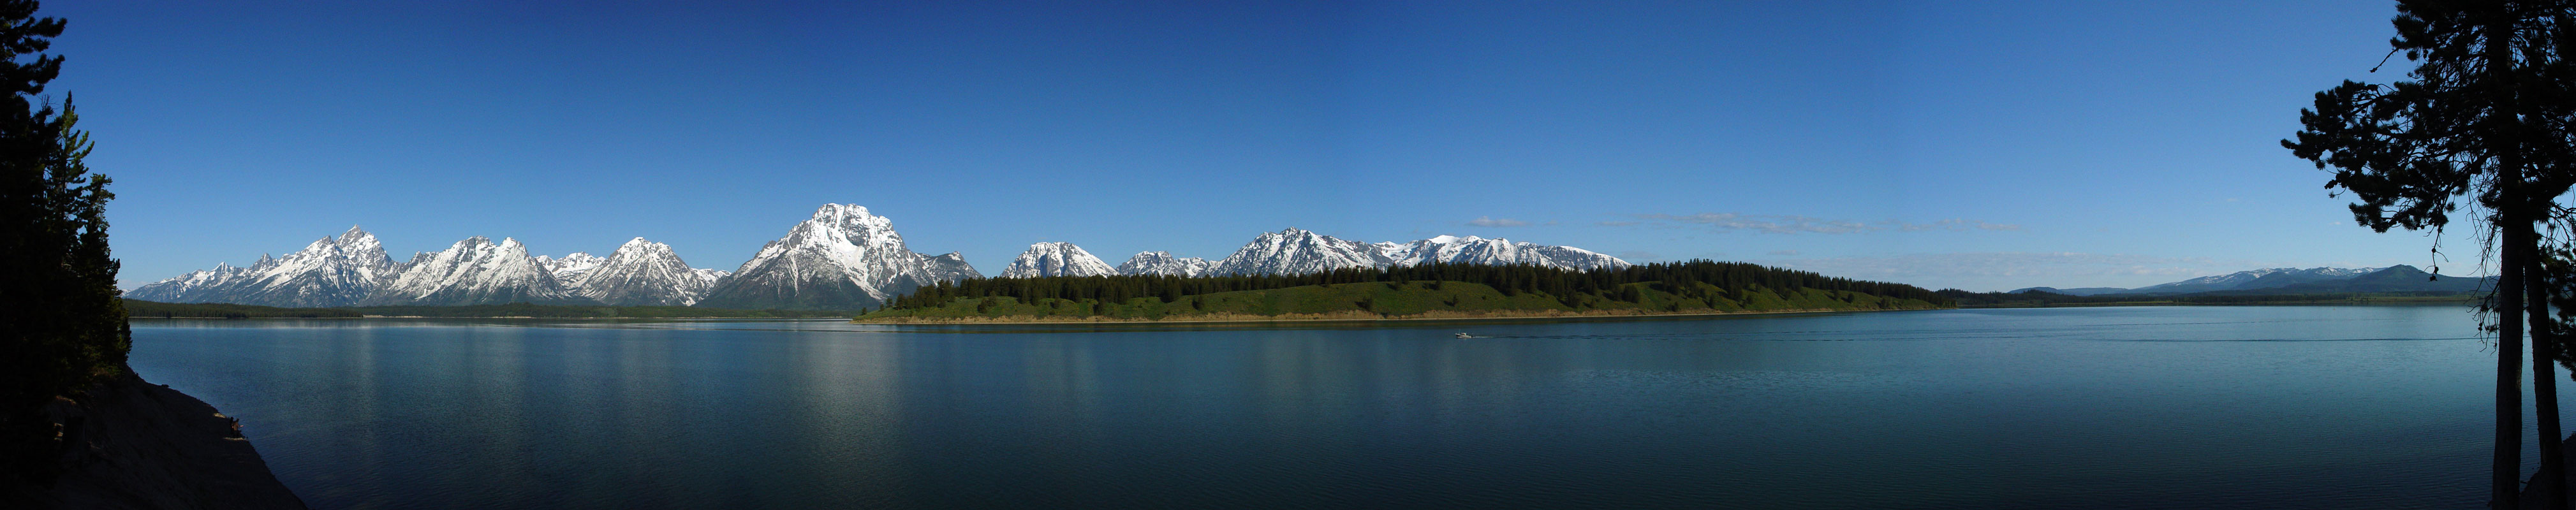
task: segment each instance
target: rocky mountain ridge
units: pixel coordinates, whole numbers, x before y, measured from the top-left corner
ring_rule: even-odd
[[[419,253],[399,264],[387,256],[376,237],[355,226],[336,238],[326,237],[282,258],[265,256],[247,268],[225,264],[134,288],[125,297],[151,301],[301,307],[500,304],[514,302],[632,306],[700,306],[709,308],[839,310],[873,307],[920,286],[983,277],[957,253],[930,255],[910,251],[890,220],[858,205],[825,204],[731,271],[690,267],[668,245],[634,237],[604,257],[580,251],[558,257],[533,255],[515,238],[470,237],[439,251]],[[1582,249],[1468,236],[1440,236],[1408,242],[1363,243],[1294,228],[1260,234],[1226,257],[1213,261],[1156,251],[1141,252],[1114,267],[1073,243],[1035,243],[1001,272],[1000,277],[1143,275],[1187,276],[1304,274],[1342,269],[1399,267],[1420,264],[1527,264],[1576,270],[1613,269],[1631,266],[1624,260]]]

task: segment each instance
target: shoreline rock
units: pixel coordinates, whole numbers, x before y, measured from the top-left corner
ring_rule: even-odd
[[[275,477],[253,446],[239,432],[239,423],[202,401],[165,386],[148,383],[128,370],[126,374],[71,397],[59,397],[42,409],[43,417],[59,426],[57,465],[62,474],[46,486],[12,476],[0,480],[0,508],[125,508],[300,509],[308,507]]]

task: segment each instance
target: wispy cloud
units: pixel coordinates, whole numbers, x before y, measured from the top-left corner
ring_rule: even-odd
[[[1517,227],[1530,226],[1529,222],[1505,218],[1494,218],[1487,216],[1480,216],[1479,218],[1466,222],[1466,225],[1480,227]]]
[[[1629,226],[1649,222],[1660,224],[1721,230],[1745,230],[1768,233],[1793,234],[1798,233],[1843,234],[1886,231],[1916,232],[1921,231],[1967,231],[1971,230],[2018,231],[2022,226],[1963,219],[1948,219],[1924,223],[1891,220],[1868,222],[1789,215],[1767,215],[1732,213],[1700,213],[1685,215],[1661,214],[1636,214],[1632,216],[1644,221],[1605,221],[1597,224],[1604,226]]]

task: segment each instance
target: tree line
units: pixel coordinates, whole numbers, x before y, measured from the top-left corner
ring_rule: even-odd
[[[66,25],[60,18],[36,18],[37,1],[0,0],[0,272],[0,382],[0,477],[15,475],[39,482],[51,479],[60,469],[46,457],[55,453],[53,425],[41,415],[41,406],[59,395],[69,395],[124,374],[130,335],[115,282],[120,263],[110,256],[105,204],[115,196],[106,189],[111,179],[91,173],[83,161],[92,148],[88,134],[74,127],[79,119],[67,94],[59,104],[45,96],[46,84],[59,76],[64,58],[44,53]]]
[[[1949,297],[1911,285],[1825,276],[1817,273],[1742,263],[1695,260],[1684,262],[1646,264],[1614,269],[1574,270],[1524,264],[1500,265],[1430,263],[1393,268],[1355,268],[1296,275],[1160,276],[1132,275],[1078,277],[978,278],[928,285],[890,301],[887,308],[935,308],[959,298],[1010,297],[1026,301],[1048,299],[1095,300],[1116,303],[1148,297],[1171,303],[1185,296],[1225,292],[1267,290],[1318,285],[1414,281],[1474,283],[1490,286],[1508,296],[1530,293],[1558,296],[1592,295],[1615,298],[1627,284],[1644,283],[1691,299],[1703,299],[1718,291],[1740,296],[1757,288],[1786,292],[1802,289],[1854,292],[1903,299],[1917,299],[1945,306],[1953,304]]]

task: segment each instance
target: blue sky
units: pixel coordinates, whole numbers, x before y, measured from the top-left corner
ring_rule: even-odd
[[[117,179],[112,232],[128,286],[298,247],[356,224],[380,235],[398,260],[475,235],[518,238],[540,253],[606,252],[634,235],[669,243],[694,266],[731,269],[823,203],[858,203],[892,219],[917,252],[959,252],[989,274],[1034,241],[1072,241],[1114,263],[1142,249],[1218,259],[1260,232],[1295,226],[1364,242],[1468,234],[1583,247],[1643,262],[1705,258],[1752,261],[1933,287],[2136,286],[2258,267],[2442,263],[2443,273],[2474,274],[2474,238],[2452,234],[2453,260],[2434,259],[2421,233],[2371,234],[2320,188],[2328,176],[2278,147],[2312,94],[2343,79],[2396,80],[2404,65],[2366,74],[2385,52],[2392,6],[2382,2],[1153,2],[580,5],[533,2],[246,4],[55,1],[42,12],[71,22],[54,49],[70,59],[52,92],[73,94],[99,145],[90,166]]]

